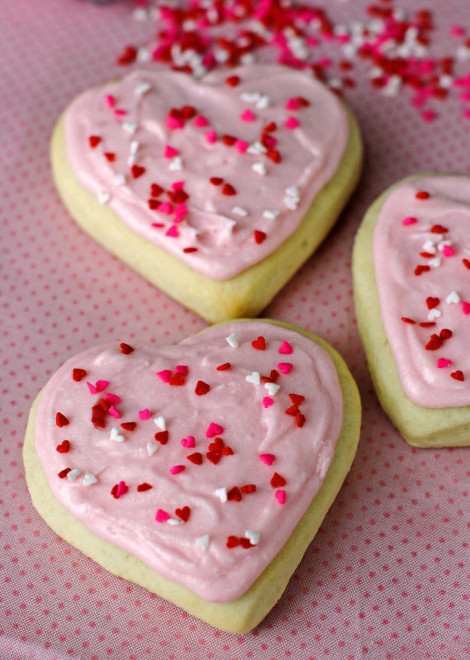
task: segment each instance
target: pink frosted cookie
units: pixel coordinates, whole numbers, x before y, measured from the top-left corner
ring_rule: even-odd
[[[376,391],[384,409],[409,443],[418,446],[453,446],[470,445],[470,354],[468,347],[470,332],[470,178],[466,176],[430,174],[416,176],[399,182],[386,191],[369,209],[358,233],[354,250],[353,269],[357,317]]]
[[[36,509],[57,533],[108,570],[144,586],[222,630],[241,632],[251,630],[275,605],[338,492],[353,460],[359,435],[360,403],[355,383],[340,356],[320,338],[292,326],[266,321],[240,321],[216,326],[175,345],[159,347],[115,342],[92,348],[67,361],[44,387],[31,411],[24,449],[27,482]]]
[[[336,96],[320,83],[300,72],[277,66],[255,65],[226,72],[214,72],[200,80],[169,70],[135,72],[122,79],[85,92],[68,107],[57,126],[52,141],[52,161],[56,185],[71,214],[89,234],[164,291],[211,322],[258,314],[321,242],[334,223],[358,179],[363,154],[356,120]]]

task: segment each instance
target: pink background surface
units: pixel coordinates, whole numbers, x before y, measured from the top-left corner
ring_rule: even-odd
[[[110,575],[53,534],[32,507],[25,483],[21,451],[29,407],[41,386],[65,359],[88,346],[110,339],[173,342],[204,327],[202,321],[144,281],[84,235],[67,215],[54,189],[49,168],[48,139],[60,111],[80,90],[120,73],[114,62],[126,43],[143,43],[155,33],[154,23],[132,21],[132,3],[121,2],[103,9],[79,0],[44,0],[40,3],[3,0],[0,40],[1,129],[0,154],[1,341],[0,526],[0,658],[9,660],[83,658],[127,660],[153,658],[298,660],[378,658],[456,660],[470,656],[469,450],[415,450],[406,444],[383,414],[374,395],[355,321],[350,270],[352,241],[363,214],[376,195],[396,179],[420,170],[470,171],[469,124],[455,95],[433,105],[439,116],[433,123],[425,122],[411,104],[409,91],[388,98],[370,87],[366,67],[360,64],[351,75],[358,85],[345,93],[363,128],[367,153],[364,175],[357,192],[330,237],[266,310],[266,316],[294,322],[325,337],[344,355],[360,387],[364,412],[360,447],[350,475],[278,605],[255,631],[242,637],[219,632],[144,590]],[[436,10],[432,49],[439,55],[453,54],[460,42],[450,35],[450,26],[468,18],[468,0],[427,1],[426,8]],[[338,22],[365,21],[366,1],[320,2]],[[404,0],[396,6],[417,9],[414,0]]]

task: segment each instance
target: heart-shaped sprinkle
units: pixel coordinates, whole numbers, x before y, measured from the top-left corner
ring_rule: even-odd
[[[262,401],[264,408],[267,408],[273,405],[274,402],[272,398],[268,397],[263,397]]]
[[[194,448],[195,446],[195,440],[194,436],[188,436],[188,437],[181,439],[180,443],[183,447],[190,448]]]
[[[462,311],[464,315],[469,315],[470,313],[470,302],[464,301],[462,301],[461,306]]]
[[[282,362],[283,363],[278,363],[277,367],[278,367],[280,371],[284,374],[289,374],[293,367],[293,365],[292,363]]]
[[[227,489],[224,487],[219,487],[221,488],[217,488],[214,492],[214,495],[223,503],[227,502],[228,498],[227,493]]]
[[[195,390],[196,395],[201,396],[205,395],[206,394],[210,391],[210,387],[209,384],[208,384],[203,381],[199,380],[196,385]]]
[[[210,536],[206,534],[196,539],[195,543],[198,548],[204,552],[208,550],[210,542]]]
[[[89,486],[94,484],[98,482],[98,481],[97,477],[93,474],[89,472],[85,472],[83,479],[83,482],[85,486]]]
[[[78,468],[74,468],[70,470],[69,470],[66,476],[69,481],[75,481],[80,474],[81,474],[81,470]]]
[[[63,440],[61,444],[57,445],[56,450],[57,452],[61,453],[65,453],[69,452],[71,446],[69,440]]]
[[[160,415],[155,418],[154,417],[154,422],[158,428],[162,430],[163,431],[167,430],[165,417],[164,417]]]
[[[462,371],[460,370],[456,370],[450,374],[452,378],[458,381],[464,381],[464,375]]]
[[[159,445],[154,442],[148,442],[146,446],[147,452],[149,456],[153,456],[158,450],[159,449]]]
[[[151,415],[150,411],[147,409],[143,409],[138,412],[139,418],[144,421],[150,419]]]
[[[279,473],[275,472],[272,477],[270,482],[272,487],[276,488],[281,487],[286,485],[286,481],[284,477],[279,474]]]
[[[276,383],[268,382],[267,381],[264,385],[265,389],[267,389],[268,393],[270,396],[274,396],[277,394],[280,389],[280,385]]]
[[[284,339],[279,349],[279,353],[282,354],[293,354],[293,350],[292,346],[286,341]]]
[[[136,422],[125,422],[120,425],[123,429],[131,432],[134,431],[137,425]]]
[[[443,358],[439,358],[437,361],[437,367],[440,368],[444,368],[450,366],[452,363],[452,361],[448,359]]]
[[[239,344],[238,338],[238,334],[236,333],[231,333],[230,335],[226,337],[226,340],[229,345],[233,348],[238,348]]]
[[[174,475],[178,474],[184,471],[186,466],[184,465],[175,465],[170,468],[170,473]]]
[[[453,290],[448,294],[446,298],[446,302],[450,304],[457,304],[462,300],[457,292],[458,291]]]
[[[112,427],[110,435],[110,439],[116,442],[121,443],[125,441],[125,437],[123,435],[119,434],[118,428],[116,427]]]
[[[149,490],[153,488],[152,485],[148,484],[147,482],[143,482],[137,486],[137,491],[140,492],[144,492]]]
[[[74,368],[73,371],[73,380],[77,382],[81,381],[87,374],[86,370],[79,368]]]
[[[438,306],[440,302],[440,301],[438,297],[432,297],[430,296],[426,298],[426,304],[428,309],[430,310]]]
[[[109,202],[111,198],[111,194],[108,191],[102,190],[98,192],[97,197],[98,203],[101,205],[105,205]]]
[[[258,338],[252,341],[252,345],[255,349],[264,351],[266,347],[265,339],[263,336],[259,336]]]
[[[280,489],[275,492],[275,497],[279,503],[279,504],[284,505],[286,502],[286,491],[282,489]]]
[[[208,427],[206,433],[206,437],[208,438],[212,438],[215,436],[223,434],[224,430],[222,426],[216,423],[212,422],[211,422]]]
[[[259,385],[261,381],[260,380],[260,373],[256,371],[255,371],[250,374],[245,375],[245,380],[250,383],[257,385]]]
[[[191,513],[191,509],[189,506],[185,506],[182,508],[177,508],[175,511],[175,515],[185,522],[187,522],[189,519]]]
[[[260,454],[259,458],[260,458],[262,462],[269,466],[274,462],[276,458],[274,454],[266,453],[262,454]]]
[[[168,430],[164,430],[166,431],[161,431],[156,433],[154,437],[156,441],[160,443],[162,445],[166,445],[168,441],[169,437],[169,434]]]
[[[162,509],[158,509],[155,518],[156,522],[161,523],[167,522],[170,518],[170,517],[169,513]]]
[[[249,539],[249,540],[252,545],[256,545],[259,543],[260,539],[260,532],[252,530],[246,530],[244,534],[245,537]]]
[[[55,422],[58,427],[62,427],[67,425],[69,424],[69,420],[65,415],[60,412],[56,412]]]
[[[191,454],[186,457],[189,461],[196,465],[201,465],[203,462],[203,456],[200,452],[196,452],[192,454]]]

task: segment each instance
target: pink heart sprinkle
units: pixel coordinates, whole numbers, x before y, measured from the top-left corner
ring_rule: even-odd
[[[107,105],[111,108],[115,106],[115,97],[109,94],[105,97]]]
[[[170,516],[167,512],[161,509],[158,509],[156,513],[156,517],[155,518],[157,522],[161,523],[165,522],[169,520]]]
[[[111,393],[107,393],[106,395],[106,399],[112,403],[115,404],[119,404],[121,400],[121,398],[117,395]]]
[[[209,438],[222,434],[224,430],[223,427],[215,423],[211,422],[206,432],[206,437]]]
[[[185,470],[185,466],[183,465],[176,465],[170,468],[171,475],[172,474],[177,474]]]
[[[444,368],[451,365],[452,363],[452,361],[448,359],[443,358],[439,358],[437,362],[437,367],[440,368]]]
[[[171,158],[175,157],[179,155],[179,151],[173,147],[169,145],[166,145],[165,148],[164,153],[164,157],[167,158]]]
[[[109,384],[109,381],[103,380],[98,380],[96,383],[96,388],[98,392],[100,392],[104,391]]]
[[[413,224],[417,222],[417,218],[413,217],[407,217],[402,220],[402,225],[406,226],[409,225]]]
[[[251,110],[247,109],[240,115],[240,118],[242,121],[251,122],[255,120],[255,116],[253,112]]]
[[[262,403],[263,401],[263,406],[266,408],[270,407],[274,403],[272,398],[268,397],[263,397]]]
[[[285,124],[286,128],[290,129],[294,129],[300,126],[300,124],[298,120],[295,117],[291,116],[286,120]]]
[[[173,224],[165,233],[165,235],[172,237],[176,237],[175,238],[179,236],[179,232],[177,226]]]
[[[146,420],[150,418],[151,416],[151,414],[149,410],[147,409],[145,409],[138,412],[140,420]]]
[[[267,465],[270,466],[274,462],[276,458],[275,455],[271,454],[262,454],[258,457]]]
[[[185,377],[188,375],[189,371],[188,366],[184,365],[176,365],[175,370],[175,372],[179,373]]]
[[[167,119],[167,127],[170,129],[175,129],[182,128],[184,127],[184,123],[182,119],[176,118],[168,114]]]
[[[209,125],[209,123],[205,116],[199,115],[194,120],[194,125],[198,127],[204,127],[208,125]]]
[[[205,134],[206,141],[211,144],[215,143],[216,139],[217,139],[217,135],[215,131],[207,131]]]
[[[184,438],[180,441],[182,446],[188,448],[194,448],[195,446],[195,439],[193,436],[189,436],[186,438]]]
[[[279,353],[282,354],[291,354],[293,353],[293,349],[291,345],[286,341],[285,342],[284,340],[279,349]]]
[[[118,498],[122,495],[126,494],[127,493],[129,489],[127,485],[126,485],[124,481],[120,481],[118,484],[116,491],[116,497]]]
[[[156,375],[164,382],[168,383],[170,380],[172,373],[170,370],[163,370],[156,373]]]
[[[240,153],[245,153],[249,145],[248,142],[247,142],[243,140],[236,140],[235,145],[235,146]]]
[[[289,98],[287,102],[286,101],[286,106],[285,106],[287,110],[295,110],[299,108],[299,104],[296,98]]]
[[[170,215],[173,211],[173,207],[170,202],[164,202],[159,205],[158,210],[163,213]]]
[[[96,394],[98,390],[97,389],[92,383],[88,382],[87,381],[87,385],[91,394]]]
[[[114,405],[111,405],[109,409],[108,408],[108,413],[114,417],[118,419],[121,418],[121,415]]]
[[[185,184],[185,181],[176,181],[171,184],[172,189],[175,191],[181,189],[183,189]]]
[[[286,494],[285,490],[280,489],[282,490],[278,490],[275,492],[275,496],[279,503],[279,504],[284,505],[286,501]]]
[[[443,251],[443,255],[446,257],[450,257],[455,255],[455,251],[454,250],[451,246],[445,245],[444,244]]]
[[[468,315],[470,314],[470,303],[465,301],[462,301],[462,310],[463,314]]]
[[[291,363],[284,363],[282,362],[277,365],[279,369],[282,373],[287,374],[292,370],[293,366],[293,364]]]

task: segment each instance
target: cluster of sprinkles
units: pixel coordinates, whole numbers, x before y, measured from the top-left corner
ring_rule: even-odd
[[[352,22],[335,22],[329,13],[314,5],[286,0],[281,5],[277,0],[236,0],[229,2],[217,0],[196,0],[184,6],[163,4],[156,0],[137,0],[134,19],[156,21],[158,26],[154,44],[143,46],[127,45],[117,58],[117,64],[123,66],[138,62],[154,61],[199,76],[216,67],[230,68],[240,64],[249,64],[270,53],[280,64],[311,72],[340,94],[356,85],[356,77],[366,75],[370,82],[371,89],[390,97],[404,92],[425,121],[434,121],[438,115],[437,106],[451,96],[460,102],[463,117],[470,120],[470,36],[465,25],[451,25],[447,52],[436,54],[432,43],[436,30],[433,13],[425,9],[407,12],[394,0],[384,0],[368,5],[362,17],[355,6]]]
[[[445,350],[454,333],[452,329],[444,326],[438,330],[437,325],[444,314],[445,306],[460,305],[462,314],[466,316],[470,315],[470,302],[461,299],[459,292],[453,289],[447,293],[444,300],[437,296],[423,294],[423,305],[420,313],[426,315],[425,320],[420,320],[407,316],[401,316],[402,323],[423,328],[426,333],[423,340],[424,350],[433,352],[442,351],[436,359],[436,369],[449,369],[449,376],[453,379],[461,382],[465,380],[463,370],[454,367],[453,361],[445,357]],[[447,227],[437,223],[425,228],[428,236],[422,245],[418,255],[419,262],[413,270],[413,277],[426,278],[427,274],[440,267],[445,259],[458,259],[462,275],[469,267],[468,259],[458,256],[458,248],[453,244],[451,233]],[[407,232],[408,228],[420,224],[419,213],[418,217],[410,216],[403,218],[402,225]],[[420,190],[415,193],[415,198],[424,205],[427,201],[432,199],[432,195],[426,190]]]
[[[179,479],[184,472],[201,470],[200,466],[217,471],[220,462],[230,461],[237,452],[238,438],[228,439],[225,427],[216,419],[209,419],[204,434],[189,433],[182,438],[176,438],[172,426],[162,413],[143,408],[124,418],[121,412],[126,410],[125,392],[113,393],[113,382],[104,378],[89,380],[87,370],[79,366],[72,369],[71,378],[77,387],[86,388],[92,401],[90,423],[98,433],[107,434],[110,443],[125,447],[137,427],[147,425],[148,432],[146,448],[149,459],[158,452],[157,460],[162,464],[166,461],[165,445],[180,446],[176,454],[182,457],[180,463],[166,465],[165,469],[172,478]],[[306,420],[300,408],[306,399],[303,394],[292,392],[289,383],[289,374],[296,370],[292,358],[294,347],[286,340],[269,340],[261,335],[242,341],[251,348],[254,364],[257,355],[270,349],[274,356],[272,367],[265,373],[253,371],[244,375],[229,361],[218,364],[212,368],[212,379],[196,379],[187,364],[168,365],[154,372],[156,383],[169,388],[192,388],[196,406],[199,397],[208,397],[220,381],[243,379],[248,387],[254,387],[252,399],[259,415],[269,414],[266,409],[280,407],[287,416],[292,418],[294,429],[303,427]],[[265,452],[253,456],[253,461],[260,466],[258,483],[242,481],[222,483],[207,495],[230,509],[244,501],[249,502],[258,492],[271,494],[273,507],[283,506],[287,502],[289,490],[288,480],[283,474],[283,456]],[[123,473],[117,482],[108,484],[110,497],[118,500],[134,492],[148,498],[146,506],[154,506],[153,523],[173,526],[190,525],[194,510],[187,502],[175,502],[172,508],[159,506],[158,484],[143,481],[136,483],[126,479],[124,466]],[[57,428],[57,444],[55,448],[69,464],[58,472],[59,478],[89,487],[102,481],[106,484],[106,478],[73,465],[74,446],[79,440],[72,442],[63,435],[68,435],[74,422],[74,414],[56,411],[53,423]],[[262,541],[260,531],[254,529],[238,530],[234,517],[233,528],[223,542],[228,550],[253,548]],[[213,541],[209,533],[195,538],[194,544],[198,551],[206,552]],[[239,334],[235,332],[225,337],[225,345],[235,352],[241,345]],[[118,350],[125,357],[134,353],[134,347],[122,342]]]
[[[138,109],[131,111],[137,116],[135,121],[129,121],[129,111],[119,103],[118,95],[104,94],[103,104],[109,114],[110,121],[116,122],[123,132],[129,134],[128,151],[124,162],[117,156],[115,148],[104,135],[94,134],[87,136],[88,146],[94,157],[102,160],[112,172],[110,187],[96,192],[99,205],[107,205],[112,199],[114,187],[132,185],[139,197],[147,196],[148,210],[156,215],[150,226],[172,239],[180,239],[181,250],[187,254],[197,252],[198,230],[191,223],[191,193],[185,180],[185,155],[173,143],[175,135],[188,129],[196,129],[197,139],[210,145],[226,148],[240,161],[240,169],[250,168],[254,175],[266,178],[284,161],[280,142],[301,127],[304,120],[302,112],[312,104],[309,100],[301,96],[285,97],[282,122],[263,119],[270,112],[272,101],[269,96],[255,90],[236,92],[242,80],[239,75],[227,75],[225,84],[246,107],[240,114],[231,134],[216,131],[217,115],[213,119],[202,114],[192,105],[168,108],[166,115],[159,118],[168,130],[168,142],[152,148],[152,154],[146,147],[146,158],[158,163],[165,162],[167,173],[159,181],[154,178],[147,163],[141,159],[145,128],[138,120]],[[260,215],[269,223],[262,228],[256,226],[258,214],[250,208],[248,199],[246,207],[239,202],[239,191],[233,182],[223,177],[216,170],[207,174],[207,194],[224,223],[223,230],[229,235],[235,231],[241,218],[247,218],[245,225],[251,229],[251,241],[256,245],[262,244],[268,237],[267,230],[276,232],[276,217],[297,210],[301,197],[301,191],[297,185],[290,185],[285,189],[283,199],[278,208],[265,208]],[[145,81],[135,84],[134,96],[141,99],[152,90],[152,83]],[[259,129],[255,138],[245,139],[246,126],[255,124]],[[223,198],[233,199],[232,209],[227,209]],[[147,195],[143,190],[143,181],[147,187]],[[198,180],[198,191],[202,184]]]

